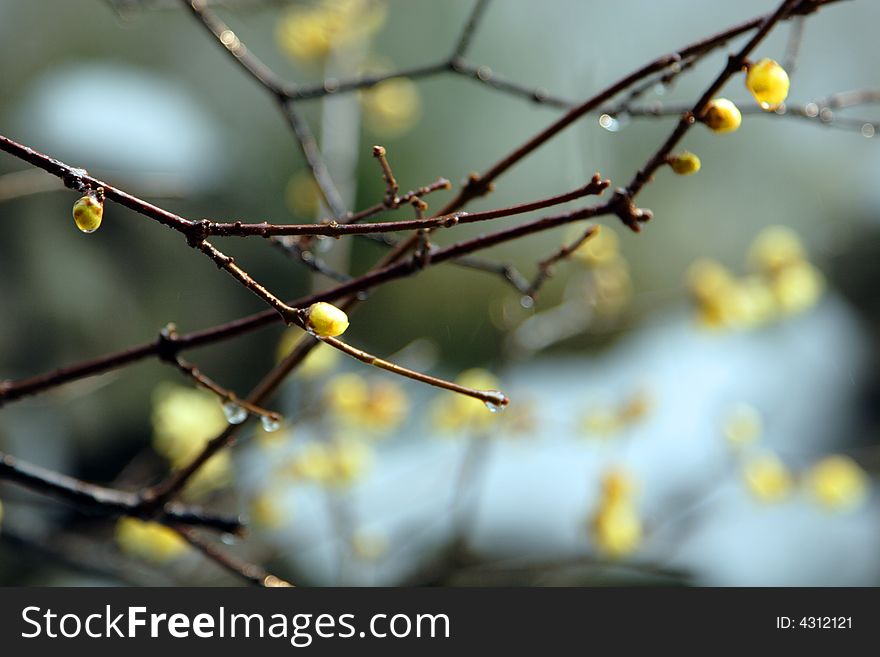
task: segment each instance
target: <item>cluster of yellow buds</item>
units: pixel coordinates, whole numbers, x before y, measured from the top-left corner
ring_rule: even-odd
[[[337,424],[363,431],[371,432],[375,435],[392,432],[400,426],[406,418],[409,410],[409,400],[402,386],[397,381],[386,379],[368,379],[360,374],[347,373],[335,376],[328,381],[324,390],[324,397],[328,414]]]
[[[498,421],[500,414],[488,412],[485,402],[464,395],[446,392],[440,392],[433,402],[430,412],[433,426],[443,432],[459,435],[483,432]],[[486,370],[474,368],[465,371],[456,378],[455,382],[463,386],[480,390],[496,390],[500,388],[497,378]]]
[[[155,563],[166,563],[182,556],[188,551],[189,545],[183,537],[171,528],[156,522],[146,521],[131,517],[123,517],[117,523],[115,533],[116,542],[122,551],[138,558]]]
[[[634,483],[630,476],[619,470],[610,470],[603,478],[599,503],[589,522],[589,528],[594,545],[603,555],[613,558],[624,557],[634,552],[641,544],[643,536],[643,526],[634,499]]]
[[[372,462],[373,453],[368,445],[362,441],[354,439],[336,439],[329,441],[312,441],[307,443],[293,458],[286,468],[286,472],[296,480],[336,488],[349,486],[361,478],[368,470]]]
[[[321,0],[310,6],[295,5],[283,15],[276,32],[277,41],[282,50],[292,57],[303,62],[323,61],[334,50],[350,48],[362,43],[380,29],[385,20],[387,11],[386,3],[381,0]]]
[[[745,81],[745,86],[764,110],[773,111],[783,104],[788,95],[790,84],[789,76],[783,67],[774,60],[765,58],[748,66]],[[742,115],[735,103],[725,98],[717,98],[709,102],[700,120],[713,131],[719,133],[733,132],[741,126]]]
[[[631,396],[618,406],[593,408],[584,415],[580,425],[584,432],[592,437],[606,438],[618,434],[625,429],[643,420],[651,410],[652,400],[649,394],[643,390],[637,390]]]
[[[167,459],[174,470],[185,467],[199,454],[208,442],[227,427],[227,420],[215,395],[203,390],[163,382],[154,390],[152,401],[153,449]],[[232,465],[229,452],[225,450],[217,453],[198,470],[187,485],[186,492],[190,497],[196,497],[229,484],[232,479]]]
[[[595,311],[601,316],[612,316],[617,314],[631,301],[633,289],[628,263],[621,253],[619,237],[610,227],[602,226],[598,232],[573,253],[575,260],[590,270],[593,282],[592,301]]]
[[[751,245],[748,260],[754,273],[743,277],[736,277],[724,266],[712,260],[700,260],[693,264],[688,273],[689,288],[696,303],[699,318],[706,326],[730,328],[753,328],[783,317],[800,313],[815,305],[821,296],[824,285],[821,273],[807,260],[802,243],[792,230],[781,227],[770,227],[760,233]]]

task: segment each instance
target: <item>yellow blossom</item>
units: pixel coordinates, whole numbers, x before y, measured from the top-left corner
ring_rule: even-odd
[[[744,464],[743,475],[748,491],[759,500],[768,503],[778,502],[787,497],[792,488],[793,480],[788,468],[773,454],[767,453],[750,459]]]
[[[372,463],[372,451],[363,441],[352,439],[338,439],[328,442],[310,442],[297,454],[288,470],[294,477],[322,485],[337,487],[342,487],[350,485],[363,476]]]
[[[596,234],[580,246],[573,254],[574,258],[581,263],[591,268],[608,264],[618,260],[620,254],[619,247],[619,239],[616,233],[611,228],[603,226]]]
[[[771,286],[780,310],[786,314],[794,314],[802,312],[815,305],[821,296],[824,286],[824,281],[820,272],[807,262],[784,267],[772,280]]]
[[[324,0],[311,7],[294,6],[283,15],[277,29],[276,36],[280,47],[290,56],[305,62],[324,59],[329,55],[332,49],[349,47],[361,42],[377,31],[385,21],[386,9],[385,3],[374,0]]]
[[[227,421],[216,396],[204,390],[169,384],[161,384],[154,390],[152,417],[154,450],[168,460],[173,470],[185,467],[201,452],[207,443],[227,427]],[[187,493],[192,496],[206,493],[226,485],[232,480],[232,465],[228,452],[223,451],[216,454],[199,469],[187,485]]]
[[[123,551],[133,556],[156,563],[165,563],[180,557],[187,552],[189,545],[176,531],[164,525],[131,517],[123,517],[117,522],[115,535],[117,543]]]
[[[432,422],[435,427],[443,431],[454,432],[479,431],[484,430],[498,419],[498,414],[490,413],[482,401],[460,394],[441,392],[434,400],[431,411]],[[492,374],[485,370],[474,368],[461,373],[456,379],[456,383],[466,387],[481,390],[495,390],[500,387],[498,381]]]
[[[406,133],[417,123],[421,115],[421,101],[417,87],[411,80],[404,78],[391,78],[381,82],[370,89],[363,91],[360,97],[366,122],[371,131],[380,136],[393,137]]]
[[[766,275],[775,275],[786,267],[802,263],[807,258],[803,243],[795,232],[789,228],[781,226],[769,226],[761,231],[754,239],[750,247],[748,255],[748,261],[755,270]]]
[[[806,477],[807,484],[815,499],[824,507],[834,510],[851,510],[863,502],[867,496],[868,490],[868,477],[859,465],[849,457],[841,455],[832,455],[821,460],[812,467]]]
[[[325,388],[324,395],[329,411],[333,414],[351,417],[357,416],[369,400],[369,385],[365,377],[352,373],[345,373],[336,376],[328,381]]]

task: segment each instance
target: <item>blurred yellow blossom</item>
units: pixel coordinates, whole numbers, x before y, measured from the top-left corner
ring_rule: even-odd
[[[698,318],[706,326],[729,328],[751,328],[763,325],[784,316],[799,313],[814,305],[820,298],[823,288],[822,274],[806,260],[805,251],[798,237],[790,229],[774,226],[764,230],[754,240],[749,250],[748,263],[757,274],[737,278],[717,262],[705,259],[695,262],[688,271],[688,285],[696,306]]]
[[[574,252],[573,256],[576,260],[589,267],[595,267],[605,265],[619,258],[619,239],[615,231],[606,226],[602,226],[598,233],[584,243]],[[572,240],[583,231],[580,229],[572,233]]]
[[[784,268],[804,261],[806,257],[805,247],[798,236],[792,229],[782,226],[769,226],[761,231],[752,242],[747,256],[750,266],[759,273],[770,275],[777,273]]]
[[[249,508],[250,516],[255,525],[260,528],[269,530],[279,528],[284,522],[287,515],[278,503],[274,496],[271,492],[263,492],[253,498],[250,503]]]
[[[365,121],[372,132],[383,137],[394,137],[406,133],[417,123],[421,116],[421,100],[417,87],[411,80],[404,78],[392,78],[383,81],[362,92],[360,97],[364,112]]]
[[[437,429],[451,433],[484,430],[497,421],[500,415],[489,412],[485,404],[481,401],[468,396],[454,393],[441,392],[434,400],[431,409],[432,424]],[[476,367],[462,372],[454,381],[463,386],[480,390],[497,390],[500,386],[498,380],[488,371]]]
[[[631,300],[633,290],[628,263],[623,257],[617,257],[593,268],[594,292],[595,296],[594,303],[594,308],[599,315],[617,315]]]
[[[786,466],[774,454],[766,453],[747,460],[743,468],[743,475],[747,488],[752,495],[762,502],[771,503],[781,501],[791,492],[793,481],[791,474]]]
[[[584,432],[589,435],[602,438],[607,438],[642,420],[649,414],[652,407],[652,398],[645,390],[638,389],[617,407],[596,407],[587,411],[581,422],[581,427]]]
[[[387,538],[381,534],[362,531],[357,531],[352,536],[350,540],[352,553],[357,558],[363,561],[377,561],[387,553],[389,547]]]
[[[775,276],[771,284],[774,295],[781,312],[785,314],[794,314],[802,312],[815,305],[821,296],[825,282],[820,272],[809,263],[804,262],[786,267]]]
[[[295,478],[326,486],[343,487],[352,484],[365,474],[372,462],[372,450],[362,440],[348,439],[336,439],[326,442],[310,442],[296,455],[288,468],[288,472]]]
[[[122,551],[133,556],[156,563],[165,563],[180,557],[187,552],[189,545],[176,531],[164,525],[131,517],[123,517],[117,522],[115,534],[116,541]]]
[[[396,429],[403,423],[409,411],[409,399],[402,385],[394,380],[382,379],[374,380],[355,373],[346,373],[335,376],[327,382],[324,392],[324,397],[329,415],[339,425],[355,427],[359,430],[367,430],[376,434],[387,433]]]
[[[815,499],[824,507],[835,510],[850,510],[856,508],[866,499],[868,491],[868,477],[859,465],[849,457],[841,455],[833,455],[825,458],[816,463],[807,474],[806,482]]]
[[[590,530],[592,539],[599,552],[611,558],[619,558],[630,554],[639,548],[643,537],[643,525],[633,498],[635,487],[634,481],[625,473],[619,470],[610,470],[602,479],[600,500],[596,510],[590,519]]]
[[[318,186],[310,172],[306,171],[301,171],[294,174],[290,179],[285,190],[285,201],[288,207],[294,215],[309,217],[315,216],[320,208],[321,196]]]
[[[760,438],[762,431],[762,423],[761,416],[754,407],[746,404],[737,404],[730,411],[724,420],[722,429],[724,436],[730,444],[736,447],[742,447],[754,443]]]
[[[376,32],[384,22],[386,14],[386,3],[379,0],[322,0],[311,6],[298,5],[289,9],[282,17],[277,27],[276,38],[281,49],[294,58],[306,62],[325,59],[333,49],[344,48],[358,44]]]
[[[155,388],[152,399],[153,448],[167,459],[174,470],[185,467],[199,454],[207,443],[226,428],[227,422],[216,395],[204,390],[164,383]],[[210,458],[192,478],[187,486],[187,492],[191,495],[203,494],[228,484],[232,478],[232,467],[228,452],[223,451]]]
[[[319,343],[313,347],[304,360],[294,371],[294,375],[303,378],[310,379],[319,378],[329,373],[340,360],[341,354],[335,349],[323,343]],[[276,350],[276,358],[279,362],[289,355],[305,333],[302,329],[295,327],[290,327],[283,332],[279,340]]]

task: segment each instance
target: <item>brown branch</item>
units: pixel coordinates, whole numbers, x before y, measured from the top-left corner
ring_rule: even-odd
[[[254,586],[274,588],[275,587],[289,587],[294,586],[288,582],[269,573],[260,566],[247,562],[225,552],[208,540],[202,537],[196,532],[189,528],[180,526],[174,526],[175,530],[192,546],[210,560],[222,567],[226,571]]]
[[[546,280],[552,277],[554,268],[560,261],[569,259],[573,253],[579,249],[584,243],[599,233],[600,229],[598,226],[590,226],[580,237],[569,244],[565,244],[549,256],[538,263],[537,267],[538,271],[533,281],[526,292],[526,295],[534,299]]]
[[[766,25],[772,26],[779,18],[774,19],[775,13],[750,20],[658,58],[617,81],[607,88],[572,109],[556,121],[505,156],[481,175],[473,176],[460,192],[440,213],[447,214],[462,207],[471,200],[483,195],[489,191],[491,183],[506,171],[584,115],[593,111],[618,94],[644,78],[652,74],[678,64],[696,54],[704,55],[716,49],[735,37]],[[806,14],[815,11],[819,6],[840,0],[793,0],[783,13],[787,16]],[[762,36],[753,42],[759,41]]]
[[[241,533],[244,529],[240,518],[214,515],[197,508],[171,503],[156,510],[147,511],[142,505],[138,494],[88,483],[27,462],[21,461],[10,455],[0,452],[0,480],[20,485],[34,492],[58,498],[82,508],[94,509],[110,515],[122,515],[151,520],[154,516],[162,522],[205,527],[227,533]]]
[[[802,4],[802,0],[784,0],[776,10],[762,21],[757,31],[741,50],[735,55],[728,58],[727,65],[705,91],[690,111],[683,114],[674,130],[663,144],[636,174],[623,193],[630,202],[651,178],[655,171],[665,164],[667,157],[693,125],[701,118],[710,102],[735,72],[741,71],[748,56],[767,35],[778,22],[790,14],[796,5]],[[621,215],[621,219],[634,230],[638,230],[638,221]]]
[[[172,342],[162,339],[101,357],[58,369],[48,373],[16,381],[0,381],[0,402],[8,402],[52,388],[71,381],[98,374],[162,353],[172,357],[181,351],[232,338],[271,324],[281,318],[280,312],[270,309],[215,327],[178,336]],[[538,220],[455,244],[432,253],[429,266],[451,261],[500,243],[582,219],[609,212],[606,205]],[[378,284],[408,276],[422,269],[410,260],[395,265],[386,266],[323,292],[302,297],[287,304],[288,314],[294,316],[297,308],[305,308],[318,301],[332,301],[367,290]],[[516,271],[505,265],[496,265],[477,260],[465,260],[463,266],[499,273],[507,278],[519,289],[527,288]],[[487,212],[494,213],[526,212],[562,202],[567,194],[531,203]],[[600,193],[611,183],[596,176],[586,186],[568,194],[581,193],[589,187],[592,194]],[[474,213],[470,216],[485,217],[485,213]]]

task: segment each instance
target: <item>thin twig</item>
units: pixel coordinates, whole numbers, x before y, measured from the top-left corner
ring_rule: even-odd
[[[25,462],[0,451],[0,480],[7,481],[27,488],[34,492],[58,498],[83,508],[89,508],[113,515],[123,515],[149,519],[157,514],[145,512],[138,494],[92,484]],[[240,518],[214,515],[197,508],[171,503],[159,509],[157,520],[204,527],[227,533],[239,533],[244,529]]]
[[[585,232],[577,239],[570,243],[562,245],[559,249],[543,260],[539,262],[537,267],[538,271],[527,291],[527,295],[534,299],[546,280],[552,277],[555,266],[561,261],[567,259],[585,243],[600,232],[600,228],[594,225],[587,228]]]
[[[269,573],[260,566],[245,561],[227,553],[188,527],[174,526],[174,528],[188,543],[199,551],[206,557],[223,568],[228,572],[254,586],[274,588],[275,587],[289,587],[294,586],[288,582]]]

